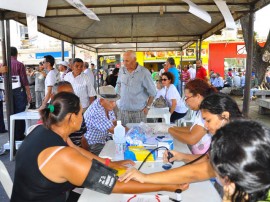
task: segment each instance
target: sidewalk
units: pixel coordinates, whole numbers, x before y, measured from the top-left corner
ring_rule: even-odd
[[[270,114],[268,115],[262,115],[258,114],[258,105],[257,107],[256,101],[251,101],[250,105],[249,114],[250,119],[258,121],[270,128]],[[5,151],[7,152],[5,154],[0,156],[0,160],[5,164],[10,174],[12,179],[14,179],[14,175],[15,163],[14,161],[12,162],[9,161],[9,151]],[[0,201],[3,202],[7,202],[9,201],[7,196],[0,182]],[[5,134],[0,134],[0,146],[1,146],[8,141],[8,133],[3,133]],[[241,97],[234,96],[233,97],[237,102],[239,106],[240,110],[242,110],[242,106],[243,102],[240,98]],[[4,116],[6,116],[6,112],[4,111]],[[4,105],[4,110],[5,110],[5,106]]]

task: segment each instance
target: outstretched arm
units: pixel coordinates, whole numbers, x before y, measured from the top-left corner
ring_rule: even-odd
[[[203,161],[205,162],[194,164],[193,164],[176,168],[166,171],[149,174],[144,174],[140,172],[136,169],[132,169],[128,170],[125,174],[120,177],[120,181],[128,182],[128,181],[132,179],[138,181],[142,183],[168,184],[178,184],[189,183],[207,180],[213,177],[215,177],[215,173],[209,161]]]
[[[197,155],[199,154],[188,154],[172,150],[169,152],[173,154],[173,157],[169,159],[170,162],[177,161],[182,161],[186,163],[190,162],[201,156],[201,154]],[[168,162],[168,151],[165,151],[163,155],[163,160],[164,162]],[[195,163],[199,163],[207,160],[208,158],[208,157],[206,154],[205,156],[198,160],[199,161],[193,162]]]
[[[77,151],[74,148],[66,147],[65,148],[56,153],[47,163],[40,171],[41,171],[43,175],[52,181],[58,183],[62,183],[67,181],[77,186],[84,186],[91,189],[97,190],[104,193],[110,193],[111,191],[115,193],[140,193],[158,191],[170,191],[174,192],[176,189],[180,189],[184,190],[188,188],[188,185],[170,184],[167,185],[163,184],[147,184],[149,183],[142,184],[138,182],[132,181],[127,183],[119,182],[112,171],[103,165],[98,165],[95,160],[91,161],[86,157],[82,155]],[[47,149],[42,152],[38,159],[38,165],[40,166],[44,161],[55,149],[51,147]],[[116,184],[108,188],[108,186],[104,186],[101,182],[104,179]]]
[[[120,182],[118,181],[115,186],[113,190],[113,193],[144,193],[148,192],[167,191],[173,192],[177,189],[186,190],[189,186],[188,184],[174,185],[155,184],[147,183],[142,183],[134,181],[129,181],[128,183]]]
[[[186,129],[182,131],[178,129],[175,127],[170,128],[168,132],[176,139],[181,142],[186,144],[193,145],[197,143],[206,133],[207,131],[203,127],[199,125],[195,125],[190,131],[186,130]]]
[[[99,157],[88,151],[84,149],[73,144],[69,137],[67,140],[67,144],[71,147],[78,151],[80,154],[91,160],[94,159],[95,159],[104,164],[105,164],[106,159]],[[127,164],[129,164],[134,165],[135,163],[133,161],[129,160],[122,160],[124,161],[120,161],[110,162],[108,166],[112,168],[116,168],[123,169],[128,168],[124,166]]]

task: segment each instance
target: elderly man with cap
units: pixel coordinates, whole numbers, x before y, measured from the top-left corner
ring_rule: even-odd
[[[109,136],[109,133],[114,133],[114,129],[116,125],[116,118],[115,114],[113,110],[116,106],[116,101],[121,97],[116,94],[114,87],[109,85],[110,86],[104,86],[100,87],[98,97],[89,107],[84,114],[84,117],[87,129],[86,133],[84,135],[89,145],[89,150],[94,154],[99,155],[105,144]]]
[[[58,63],[59,67],[58,65],[58,69],[60,73],[60,80],[63,81],[65,76],[68,72],[67,73],[68,68],[68,64],[69,66],[68,62],[64,61],[62,61]]]

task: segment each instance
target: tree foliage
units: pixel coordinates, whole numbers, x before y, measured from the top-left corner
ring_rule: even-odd
[[[242,28],[243,35],[245,43],[245,46],[248,47],[248,44],[253,44],[253,64],[252,71],[255,72],[257,79],[258,77],[259,84],[260,84],[264,81],[265,75],[268,66],[269,67],[270,65],[270,60],[265,59],[265,56],[263,60],[263,56],[267,55],[267,50],[269,54],[270,52],[270,29],[269,31],[267,39],[265,43],[264,47],[261,47],[254,37],[253,41],[251,42],[248,41],[249,23],[249,14],[240,19],[240,21]]]

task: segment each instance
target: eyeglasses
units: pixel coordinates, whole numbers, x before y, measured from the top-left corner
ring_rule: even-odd
[[[169,79],[159,79],[162,81],[167,81]]]
[[[192,96],[186,97],[183,99],[186,101],[195,96],[193,94]]]

